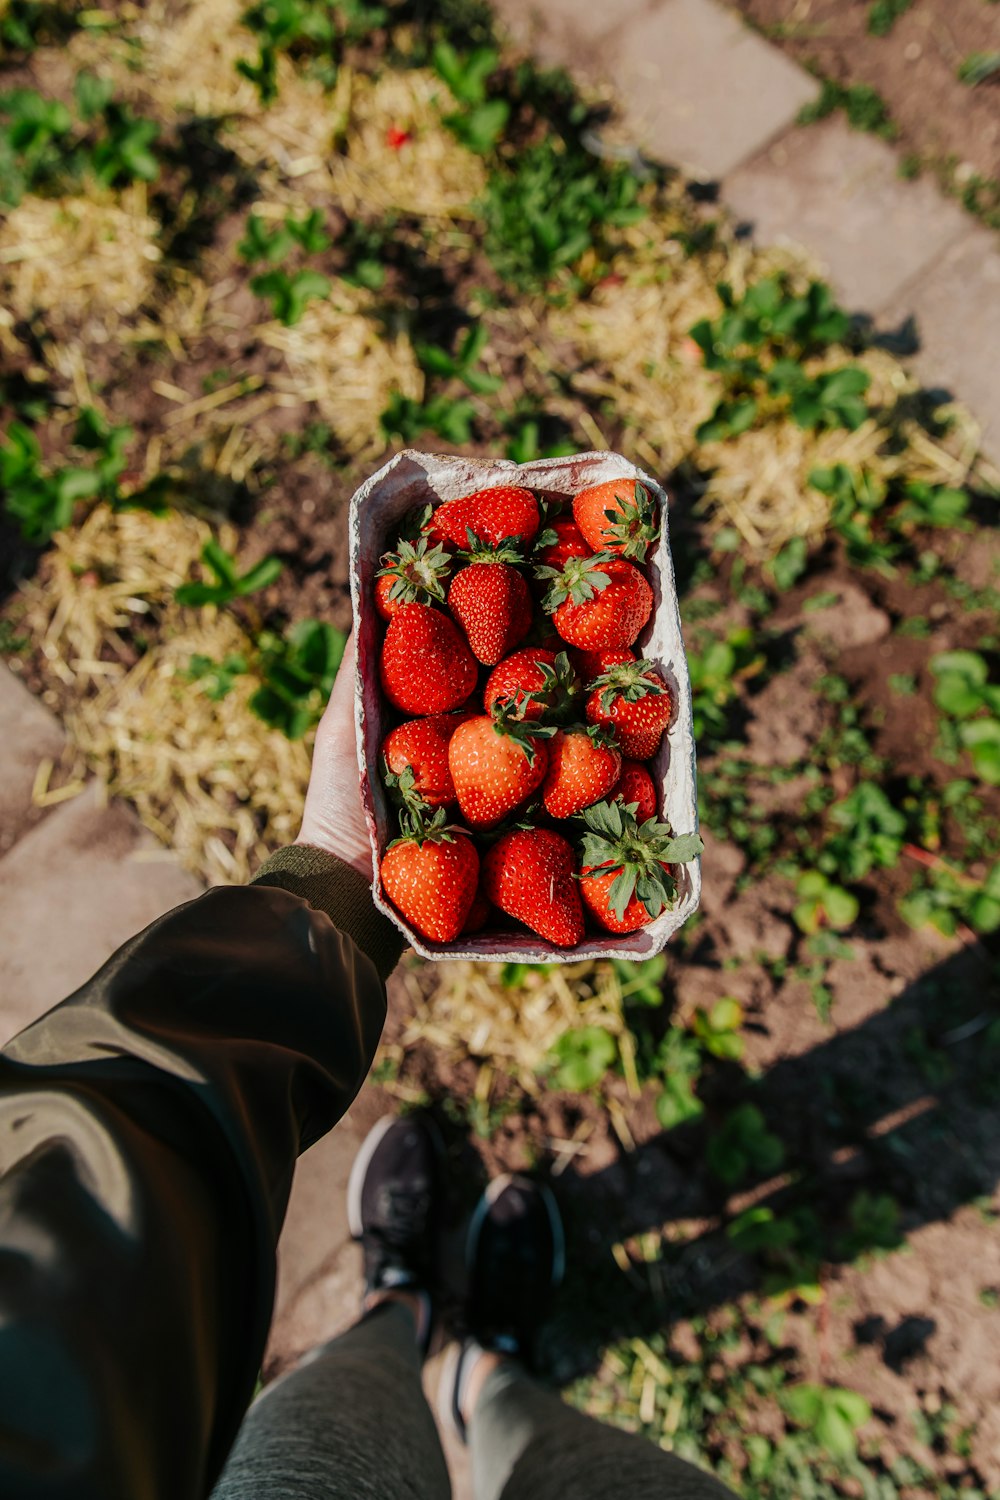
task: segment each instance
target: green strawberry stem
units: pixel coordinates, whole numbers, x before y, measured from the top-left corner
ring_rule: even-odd
[[[627,703],[637,703],[647,696],[664,695],[668,690],[658,675],[648,676],[657,673],[656,665],[650,660],[633,661],[615,664],[590,684],[591,691],[601,687],[600,705],[603,711],[609,711],[615,699],[620,697]]]
[[[635,804],[629,806],[606,800],[586,808],[580,815],[587,829],[582,841],[582,879],[604,878],[614,868],[619,872],[608,893],[609,904],[619,921],[634,894],[652,919],[674,903],[677,890],[676,881],[662,865],[688,862],[698,856],[705,846],[697,833],[675,836],[668,825],[652,817],[639,826],[636,819]]]
[[[610,585],[612,579],[602,568],[603,564],[615,561],[614,555],[607,552],[599,552],[590,557],[570,557],[561,570],[548,566],[537,566],[534,573],[539,580],[550,580],[550,586],[543,601],[545,612],[552,613],[567,601],[579,605],[587,602]]]

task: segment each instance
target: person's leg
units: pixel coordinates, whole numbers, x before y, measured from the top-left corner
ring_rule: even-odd
[[[550,1192],[516,1176],[492,1182],[472,1222],[469,1243],[470,1282],[467,1315],[471,1336],[462,1346],[450,1384],[451,1416],[470,1443],[475,1500],[602,1500],[622,1492],[646,1500],[733,1500],[730,1492],[710,1476],[643,1439],[605,1425],[573,1409],[528,1376],[524,1364],[554,1288],[561,1278],[564,1249],[561,1221]]]
[[[295,1368],[264,1391],[250,1409],[211,1500],[448,1500],[449,1480],[434,1421],[423,1394],[420,1371],[430,1338],[432,1265],[440,1212],[441,1187],[437,1133],[423,1116],[381,1120],[360,1148],[348,1186],[348,1217],[352,1235],[362,1246],[365,1281],[364,1316],[350,1331],[309,1353]]]
[[[248,1413],[211,1500],[429,1500],[449,1500],[449,1480],[434,1421],[423,1395],[420,1373],[422,1360],[413,1312],[401,1302],[390,1301],[377,1308],[345,1334],[314,1351],[259,1396]]]
[[[468,1425],[475,1500],[573,1500],[605,1500],[624,1493],[636,1500],[734,1500],[731,1492],[706,1473],[664,1451],[646,1439],[614,1429],[569,1407],[558,1396],[535,1383],[514,1360],[502,1359],[485,1376]]]

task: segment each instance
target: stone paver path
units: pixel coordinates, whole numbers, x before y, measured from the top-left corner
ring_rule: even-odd
[[[910,324],[921,344],[912,366],[925,385],[965,401],[982,426],[985,450],[1000,459],[1000,383],[994,370],[1000,341],[1000,237],[982,228],[927,180],[906,183],[898,174],[898,155],[882,140],[850,130],[840,116],[818,125],[797,125],[798,112],[817,92],[817,82],[715,0],[496,0],[496,9],[518,43],[528,46],[544,64],[566,66],[585,82],[610,84],[616,106],[636,144],[652,158],[680,167],[695,179],[717,181],[723,201],[760,242],[793,241],[811,252],[849,310],[869,314],[884,332]]]

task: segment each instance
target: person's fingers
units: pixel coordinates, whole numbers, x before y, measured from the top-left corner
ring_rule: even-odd
[[[356,661],[356,650],[353,631],[347,637],[343,657],[334,682],[332,692],[317,730],[317,744],[321,736],[325,740],[349,742],[353,747],[354,735],[353,692]]]
[[[317,730],[312,766],[301,826],[297,841],[321,848],[350,864],[368,877],[372,872],[372,854],[361,797],[355,738],[353,699],[356,656],[352,634],[348,639],[330,698]]]

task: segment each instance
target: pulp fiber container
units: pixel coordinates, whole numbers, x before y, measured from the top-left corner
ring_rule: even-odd
[[[385,624],[373,603],[374,581],[391,532],[407,511],[430,503],[436,505],[489,486],[505,484],[523,485],[541,495],[571,497],[580,490],[616,478],[639,479],[659,501],[661,521],[659,540],[647,554],[645,570],[654,594],[654,610],[634,649],[655,663],[670,687],[673,717],[650,769],[660,789],[661,813],[676,835],[697,830],[696,772],[690,685],[683,644],[668,533],[667,495],[658,483],[619,454],[594,452],[518,465],[506,460],[479,459],[402,451],[365,482],[353,496],[350,511],[350,575],[357,654],[354,690],[357,753],[365,812],[378,871],[381,855],[397,830],[380,775],[380,746],[393,721],[379,686],[379,653]],[[569,962],[604,957],[643,960],[659,952],[698,907],[701,884],[700,859],[677,866],[678,903],[641,930],[628,935],[590,934],[574,949],[560,949],[510,922],[510,930],[465,935],[448,944],[432,944],[415,932],[389,903],[377,872],[372,886],[376,906],[400,928],[416,952],[430,960],[463,959],[476,961]]]

